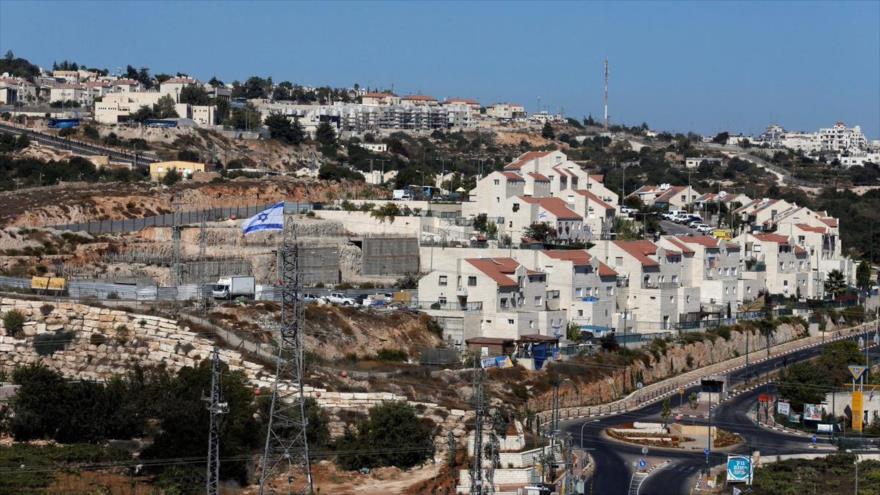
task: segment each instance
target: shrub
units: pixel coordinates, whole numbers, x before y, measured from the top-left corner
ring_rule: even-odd
[[[33,346],[38,355],[43,356],[50,355],[58,351],[63,350],[66,346],[74,337],[74,332],[64,331],[55,331],[57,332],[40,334],[34,337]]]
[[[47,316],[53,312],[55,308],[52,304],[44,304],[40,306],[40,311],[43,316]]]
[[[8,335],[18,339],[23,338],[23,329],[25,321],[25,317],[24,314],[17,310],[10,310],[4,315],[3,320],[6,335]]]
[[[91,345],[99,346],[105,344],[107,341],[107,337],[100,333],[92,333],[89,340]]]
[[[356,432],[349,428],[345,429],[345,434],[337,441],[338,463],[344,469],[352,470],[367,467],[395,466],[405,469],[410,468],[429,458],[433,453],[432,435],[433,429],[432,425],[418,417],[413,407],[404,402],[387,402],[370,409],[369,418],[360,424]],[[370,455],[363,451],[374,451]]]
[[[376,355],[376,359],[382,361],[399,362],[403,362],[407,361],[408,356],[406,352],[401,350],[384,348],[378,351]]]

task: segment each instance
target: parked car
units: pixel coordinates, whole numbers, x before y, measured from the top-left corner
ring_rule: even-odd
[[[328,302],[334,304],[346,306],[352,305],[356,305],[357,301],[354,299],[345,295],[344,293],[338,292],[332,292],[324,299]]]
[[[688,215],[684,214],[677,214],[673,219],[674,222],[681,224],[687,223],[690,219]]]
[[[709,234],[714,230],[713,227],[707,225],[702,223],[695,225],[696,229],[701,233],[705,235]]]

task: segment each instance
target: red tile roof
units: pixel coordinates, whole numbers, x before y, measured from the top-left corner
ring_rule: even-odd
[[[707,248],[717,248],[721,246],[719,240],[713,237],[704,235],[702,236],[681,236],[677,238],[683,242],[693,244],[698,244]]]
[[[806,250],[800,246],[794,246],[794,251],[796,255],[796,256],[801,257],[807,254]]]
[[[567,204],[560,198],[556,197],[537,198],[526,196],[520,196],[520,199],[530,204],[536,204],[553,215],[559,220],[582,220],[582,216],[568,208]]]
[[[684,244],[679,238],[673,237],[667,237],[666,239],[671,243],[680,249],[685,254],[694,254],[695,252]]]
[[[587,190],[577,189],[575,192],[585,197],[598,204],[602,208],[606,209],[606,210],[610,209],[614,209],[614,207],[610,205],[593,193]]]
[[[821,218],[820,221],[821,221],[830,227],[835,228],[839,227],[838,226],[838,220],[835,218]]]
[[[650,241],[644,240],[637,240],[633,241],[613,241],[615,245],[616,245],[635,258],[645,267],[653,267],[660,266],[658,262],[650,258],[649,255],[655,255],[657,251],[657,246]]]
[[[531,151],[525,153],[521,155],[513,162],[505,166],[504,169],[511,170],[517,170],[519,169],[528,162],[548,155],[551,153],[549,152]]]
[[[551,258],[568,261],[572,261],[575,266],[585,266],[590,265],[593,258],[587,250],[545,250],[544,253]],[[600,277],[616,277],[618,273],[602,262],[598,262],[598,273]]]
[[[635,195],[654,193],[659,189],[655,186],[644,185],[639,188],[631,193],[630,192],[630,196]]]
[[[447,100],[447,103],[463,103],[471,105],[479,105],[478,101],[474,99],[464,98],[451,98]]]
[[[513,279],[507,276],[514,273],[520,264],[511,258],[473,258],[466,261],[491,278],[500,286],[510,287],[517,286],[517,282]]]
[[[528,175],[535,179],[535,181],[544,182],[550,182],[549,178],[541,174],[537,173],[529,173]]]
[[[393,97],[397,96],[393,93],[387,92],[368,92],[363,95],[363,97],[378,98]]]
[[[604,183],[604,175],[598,174],[590,174],[589,177],[597,182],[602,183]]]
[[[512,172],[501,172],[509,181],[513,181],[520,182],[524,181],[523,177],[516,173]]]
[[[403,100],[424,101],[436,101],[436,98],[426,95],[407,95],[402,98]]]
[[[827,230],[822,227],[817,227],[811,226],[807,224],[800,223],[795,225],[800,229],[804,231],[812,232],[821,234],[825,234]]]
[[[788,244],[790,240],[786,236],[778,234],[768,233],[763,234],[755,234],[754,237],[759,240],[763,242],[773,242],[779,244]]]
[[[670,188],[658,195],[655,201],[658,202],[665,202],[677,194],[685,190],[687,186],[671,186]]]

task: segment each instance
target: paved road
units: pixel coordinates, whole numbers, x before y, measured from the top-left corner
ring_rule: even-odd
[[[591,450],[597,468],[593,479],[587,483],[587,494],[615,495],[627,493],[632,473],[630,466],[641,456],[641,446],[625,445],[602,438],[601,432],[609,427],[623,422],[659,420],[662,407],[662,403],[654,403],[637,410],[605,418],[573,421],[563,424],[563,429],[571,434],[576,444]],[[816,452],[809,448],[809,439],[757,427],[745,414],[763,390],[757,390],[734,397],[715,409],[712,423],[724,425],[724,429],[740,434],[746,442],[735,451],[748,454],[753,448],[769,455],[783,453]],[[670,460],[671,464],[658,471],[647,478],[639,491],[641,495],[669,495],[690,493],[695,476],[706,463],[702,451],[658,451],[653,456]],[[821,345],[762,362],[729,374],[729,384],[733,386],[793,363],[817,356],[821,351]],[[713,453],[710,459],[712,466],[725,462],[727,453]],[[706,424],[705,419],[691,419],[694,424]],[[696,386],[686,390],[685,395],[698,391]]]
[[[661,229],[668,234],[673,235],[688,235],[688,234],[696,236],[702,235],[695,229],[693,229],[685,225],[678,224],[674,222],[666,220],[661,220],[660,225]]]
[[[49,134],[29,129],[25,129],[7,124],[0,124],[0,132],[18,135],[24,133],[33,141],[56,149],[73,151],[80,154],[87,155],[95,155],[108,156],[115,161],[124,161],[140,167],[146,167],[151,163],[159,160],[149,154],[138,153],[137,155],[130,153],[78,141],[72,141]]]

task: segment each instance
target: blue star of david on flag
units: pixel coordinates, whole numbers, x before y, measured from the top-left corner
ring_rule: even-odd
[[[280,202],[245,220],[242,225],[244,236],[255,232],[262,231],[273,230],[282,231],[284,220],[283,216],[284,210],[284,202]]]

